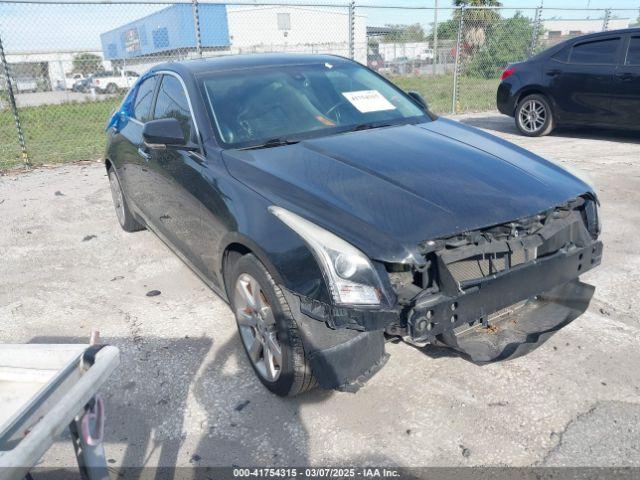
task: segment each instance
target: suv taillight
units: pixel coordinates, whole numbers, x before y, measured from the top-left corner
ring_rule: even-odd
[[[507,78],[514,73],[515,73],[515,69],[513,68],[508,68],[502,73],[501,78],[501,80],[503,80]]]

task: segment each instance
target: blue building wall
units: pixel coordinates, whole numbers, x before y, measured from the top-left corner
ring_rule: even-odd
[[[188,4],[176,4],[100,35],[104,58],[108,60],[136,57],[184,48],[194,49],[196,45],[192,5]],[[226,7],[218,4],[199,4],[201,40],[203,47],[222,47],[230,45]]]

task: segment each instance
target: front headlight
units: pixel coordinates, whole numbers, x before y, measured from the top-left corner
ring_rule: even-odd
[[[311,249],[326,275],[335,304],[366,305],[376,305],[380,303],[379,281],[376,273],[368,258],[361,252],[353,246],[332,233],[285,209],[271,205],[268,210],[276,216],[305,240]]]

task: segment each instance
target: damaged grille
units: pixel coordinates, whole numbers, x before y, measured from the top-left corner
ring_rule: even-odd
[[[462,291],[478,284],[488,277],[498,275],[509,270],[550,254],[571,244],[584,245],[591,240],[588,230],[589,219],[595,215],[587,208],[594,204],[593,200],[580,197],[546,212],[480,230],[466,232],[447,238],[443,238],[424,242],[421,247],[429,268],[424,270],[422,276],[422,289],[431,288],[435,291],[448,292]]]
[[[488,255],[478,255],[448,264],[447,266],[455,281],[459,283],[478,279],[501,272],[510,267],[511,268],[532,260],[536,258],[536,248],[530,249],[522,249],[500,254]]]
[[[503,327],[513,330],[519,330],[518,319],[528,311],[528,306],[535,306],[539,295],[559,289],[568,291],[581,285],[577,280],[578,275],[600,263],[602,244],[596,241],[599,225],[593,220],[594,213],[586,208],[596,200],[589,198],[579,197],[555,208],[533,216],[479,230],[463,232],[454,236],[425,241],[420,246],[425,263],[409,268],[405,265],[387,265],[392,285],[398,296],[398,303],[406,308],[398,327],[404,328],[412,340],[421,342],[442,339],[459,339],[461,333],[485,330],[490,334],[501,332]],[[540,314],[536,322],[545,322],[546,310],[539,310]]]
[[[486,326],[490,328],[501,319],[505,317],[509,317],[527,305],[528,300],[524,300],[499,310],[487,316]],[[482,319],[479,319],[473,322],[466,323],[453,329],[454,334],[458,335],[472,329],[483,325]]]
[[[391,285],[401,305],[409,305],[419,297],[425,298],[431,295],[446,295],[453,296],[471,289],[480,288],[482,284],[521,266],[525,266],[536,260],[540,260],[563,249],[585,246],[597,238],[599,231],[595,199],[586,196],[576,198],[542,213],[478,230],[464,232],[450,237],[427,240],[418,245],[425,262],[420,265],[398,264],[386,264]]]

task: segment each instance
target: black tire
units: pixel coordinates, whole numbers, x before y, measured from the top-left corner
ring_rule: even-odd
[[[113,94],[117,93],[118,89],[117,85],[113,83],[109,83],[106,88],[105,92],[109,94]]]
[[[517,127],[521,134],[531,137],[535,137],[548,135],[555,128],[555,122],[552,108],[550,102],[544,95],[536,94],[532,94],[524,97],[519,102],[515,112],[515,122]]]
[[[230,304],[236,318],[239,333],[247,358],[259,380],[272,392],[280,396],[294,396],[310,390],[317,386],[317,381],[312,373],[299,331],[299,329],[284,295],[262,263],[253,254],[232,254],[227,260],[225,268],[226,272],[225,278]],[[251,357],[243,335],[236,306],[236,296],[240,295],[236,288],[239,277],[246,278],[246,274],[256,280],[265,299],[272,312],[275,319],[275,331],[281,350],[281,363],[278,376],[274,381],[268,380]]]
[[[142,230],[146,228],[136,220],[130,210],[119,180],[114,168],[110,167],[107,171],[115,210],[116,210],[116,216],[123,230],[127,232],[134,232]]]

